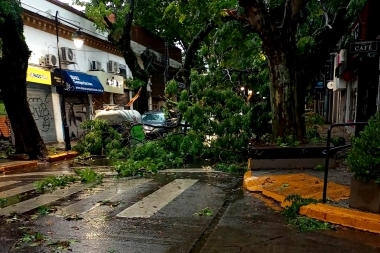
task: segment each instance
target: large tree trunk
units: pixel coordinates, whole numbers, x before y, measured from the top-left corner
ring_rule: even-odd
[[[23,23],[20,15],[11,13],[16,16],[3,16],[4,22],[0,23],[0,37],[3,43],[2,48],[3,57],[0,61],[0,74],[2,78],[0,86],[6,110],[10,120],[15,138],[16,153],[24,153],[28,154],[30,159],[46,157],[48,153],[45,145],[40,135],[37,127],[32,115],[27,101],[26,86],[26,75],[30,53],[23,34]]]
[[[301,123],[300,119],[302,115],[298,111],[299,105],[297,97],[297,82],[295,72],[288,65],[288,56],[283,52],[276,51],[278,52],[272,52],[268,55],[270,74],[270,87],[271,99],[272,121],[272,140],[275,140],[279,137],[293,136],[300,139],[302,138]]]

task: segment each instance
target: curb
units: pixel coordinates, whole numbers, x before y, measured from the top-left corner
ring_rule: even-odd
[[[55,155],[48,156],[48,162],[54,162],[63,160],[67,159],[71,159],[79,155],[79,153],[75,151],[68,151],[68,152]]]
[[[29,168],[37,167],[39,161],[35,160],[31,160],[33,161],[13,161],[2,163],[0,163],[0,173],[2,173],[10,171],[19,170]],[[48,162],[55,162],[68,159],[71,159],[79,155],[78,152],[74,151],[70,151],[65,153],[49,156],[47,157]]]
[[[371,232],[380,234],[380,215],[378,214],[363,212],[356,210],[345,208],[337,207],[318,203],[320,204],[310,204],[306,206],[302,206],[299,211],[299,214],[316,219],[335,224],[353,228],[359,230]],[[286,207],[291,203],[285,202],[285,197],[270,191],[263,189],[259,187],[255,187],[252,183],[252,171],[247,171],[244,175],[243,187],[247,190],[251,192],[258,192],[267,197],[276,201],[280,203],[281,207]]]
[[[10,162],[4,163],[0,165],[0,173],[16,170],[28,168],[35,167],[37,166],[38,161],[14,161]]]

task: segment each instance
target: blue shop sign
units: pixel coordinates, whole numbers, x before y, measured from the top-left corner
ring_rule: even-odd
[[[315,81],[314,84],[314,89],[319,89],[317,90],[324,89],[325,88],[324,83],[324,81]]]
[[[65,92],[79,92],[91,94],[100,94],[104,93],[104,90],[102,85],[99,80],[96,76],[89,75],[85,73],[71,70],[62,70],[62,76],[66,84],[65,87]],[[55,74],[59,74],[59,69],[55,69]],[[56,87],[61,90],[62,90],[62,87]]]

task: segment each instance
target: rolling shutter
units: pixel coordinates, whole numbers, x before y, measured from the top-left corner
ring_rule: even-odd
[[[49,143],[57,142],[56,129],[54,118],[53,104],[52,101],[51,86],[47,85],[40,85],[28,83],[27,88],[27,99],[33,117],[37,125],[37,127],[44,142]]]

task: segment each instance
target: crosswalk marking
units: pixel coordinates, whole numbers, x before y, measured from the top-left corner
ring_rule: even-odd
[[[6,182],[0,182],[0,187],[2,187],[18,183],[22,182],[20,181],[8,181]]]
[[[57,210],[56,214],[59,215],[82,214],[87,212],[100,205],[98,202],[101,201],[109,201],[113,199],[119,195],[123,193],[131,190],[141,185],[152,180],[149,179],[136,179],[134,180],[130,180],[115,184],[111,185],[110,187],[99,193],[92,195],[73,204],[59,210]]]
[[[32,172],[26,173],[14,174],[4,175],[0,175],[0,178],[17,177],[37,176],[54,175],[61,174],[59,175],[65,174],[65,175],[69,174],[73,174],[73,172],[67,171],[62,171],[58,172],[54,171],[49,171],[47,172]]]
[[[73,175],[76,173],[69,171],[62,171],[58,172],[52,171],[48,171],[50,172],[34,172],[28,173],[14,174],[4,175],[0,175],[0,178],[19,177],[39,176],[60,175]],[[117,175],[117,172],[113,172],[107,171],[95,170],[98,172],[104,174],[108,176]]]
[[[0,209],[0,216],[3,215],[9,215],[15,212],[20,213],[24,213],[28,211],[32,210],[40,206],[49,204],[49,203],[53,202],[70,195],[83,190],[91,186],[92,185],[79,183],[67,189],[62,189],[56,190],[51,193],[44,194],[38,197],[32,198],[25,201],[23,201],[14,205],[6,207],[7,208]]]
[[[149,218],[186,190],[196,183],[199,180],[191,179],[176,179],[150,195],[126,209],[117,215],[117,217],[124,218]]]
[[[29,191],[33,190],[35,187],[33,183],[14,188],[6,191],[0,192],[0,198],[7,198],[11,196],[23,193]]]

